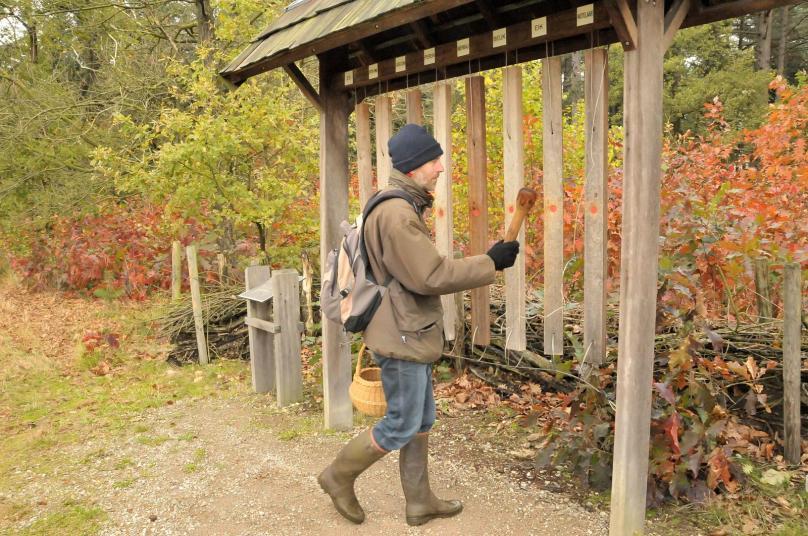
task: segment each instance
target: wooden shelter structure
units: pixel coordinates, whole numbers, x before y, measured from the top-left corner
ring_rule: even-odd
[[[372,146],[368,97],[374,97],[378,188],[385,186],[390,165],[386,142],[392,133],[390,91],[407,90],[408,121],[423,122],[420,86],[433,83],[434,135],[443,146],[446,172],[436,192],[435,212],[437,245],[445,255],[452,255],[451,146],[452,91],[444,81],[465,76],[472,254],[484,253],[488,237],[484,81],[478,72],[505,66],[503,100],[504,112],[505,200],[513,199],[523,180],[521,63],[539,59],[543,62],[544,150],[545,354],[561,354],[563,344],[562,291],[563,259],[563,217],[560,55],[585,50],[586,127],[584,337],[587,364],[599,364],[605,351],[606,182],[607,170],[607,59],[605,46],[619,42],[624,49],[624,115],[625,139],[616,428],[610,526],[611,535],[632,535],[643,531],[646,495],[656,308],[662,136],[663,57],[678,29],[796,3],[800,0],[297,0],[220,73],[236,85],[262,72],[282,67],[320,113],[321,259],[339,243],[339,223],[348,217],[349,179],[349,115],[356,110],[357,155],[362,203],[372,194]],[[352,409],[348,394],[352,371],[347,340],[339,326],[323,320],[325,426],[344,429],[352,426]],[[506,272],[507,304],[507,346],[524,349],[524,261]],[[472,320],[474,343],[488,344],[488,292],[485,288],[472,291]],[[319,89],[309,82],[295,62],[315,55],[319,60]],[[453,338],[453,297],[445,297],[447,339]],[[506,226],[511,207],[505,204]]]

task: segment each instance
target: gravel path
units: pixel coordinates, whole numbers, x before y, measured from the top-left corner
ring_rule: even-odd
[[[441,449],[456,441],[448,425],[433,432],[433,455],[430,459],[433,488],[439,496],[462,498],[465,512],[452,519],[435,520],[420,528],[407,527],[403,517],[404,502],[398,476],[397,453],[389,454],[357,480],[357,493],[368,515],[365,523],[356,527],[339,516],[314,479],[345,442],[348,435],[320,433],[315,428],[316,417],[304,417],[302,410],[283,412],[273,410],[269,398],[241,394],[234,398],[183,401],[142,414],[132,426],[148,431],[148,437],[158,438],[146,445],[142,436],[90,441],[74,448],[73,456],[94,458],[81,475],[66,475],[58,487],[32,476],[25,494],[57,501],[67,496],[94,503],[108,514],[101,535],[282,535],[345,534],[506,535],[513,534],[554,535],[561,529],[570,536],[606,534],[608,521],[603,513],[590,512],[560,495],[528,486],[490,468],[478,468],[453,456],[452,448]]]

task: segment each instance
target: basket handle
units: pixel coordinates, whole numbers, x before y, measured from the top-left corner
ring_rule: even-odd
[[[362,356],[363,354],[366,350],[366,345],[363,343],[358,353],[357,362],[355,373],[355,377],[359,377],[361,368]]]

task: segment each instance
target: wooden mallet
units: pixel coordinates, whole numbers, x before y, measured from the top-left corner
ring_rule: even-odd
[[[538,197],[537,191],[527,188],[521,188],[518,193],[515,205],[515,210],[514,214],[504,238],[505,242],[516,240],[524,220],[528,213],[533,207]]]

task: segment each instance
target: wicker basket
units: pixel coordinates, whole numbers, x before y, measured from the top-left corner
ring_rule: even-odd
[[[386,402],[382,386],[381,377],[381,369],[377,367],[362,368],[362,357],[366,350],[366,346],[363,344],[358,353],[356,369],[354,377],[349,389],[349,395],[354,405],[358,411],[366,415],[377,417],[383,416],[386,412]]]

